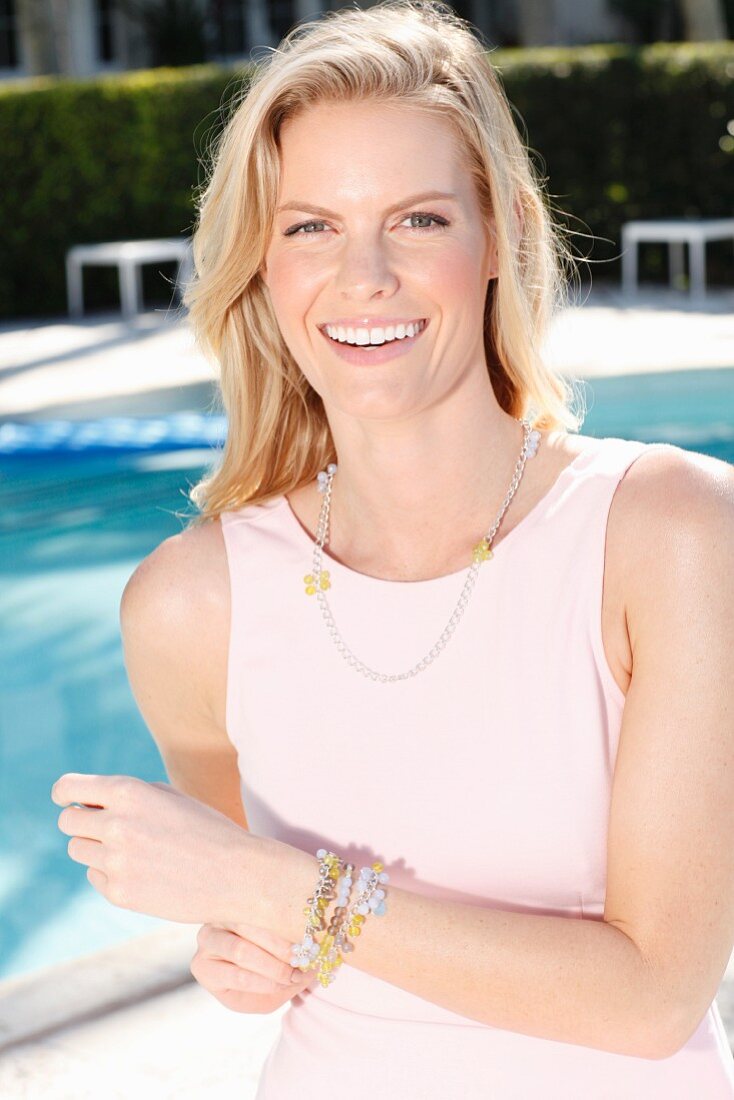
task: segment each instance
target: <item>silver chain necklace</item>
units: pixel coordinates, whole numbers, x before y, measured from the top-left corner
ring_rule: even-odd
[[[313,557],[313,571],[304,577],[306,595],[316,595],[328,631],[338,650],[350,666],[373,681],[392,682],[411,678],[427,668],[443,650],[450,639],[468,603],[482,562],[493,557],[491,545],[501,521],[519,485],[527,458],[535,457],[540,439],[540,432],[532,429],[527,418],[516,418],[524,430],[523,445],[510,486],[494,523],[488,532],[473,548],[473,560],[456,606],[447,624],[436,643],[424,658],[409,670],[398,674],[385,674],[372,669],[359,659],[345,644],[336,626],[325,592],[330,586],[329,571],[321,569],[323,545],[328,541],[332,482],[338,466],[333,462],[317,475],[317,487],[324,497],[319,517]]]

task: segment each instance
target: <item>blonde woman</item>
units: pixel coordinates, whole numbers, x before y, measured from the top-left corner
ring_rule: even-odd
[[[191,493],[201,513],[183,533],[166,540],[135,570],[122,599],[122,626],[130,683],[165,761],[171,786],[122,777],[64,775],[55,786],[61,825],[93,885],[115,904],[202,926],[191,972],[233,1012],[268,1013],[291,1001],[259,1082],[258,1100],[306,1100],[341,1095],[357,1100],[558,1100],[570,1097],[722,1100],[734,1096],[733,1064],[714,999],[734,941],[734,766],[730,661],[734,645],[734,475],[727,464],[671,446],[581,435],[569,385],[545,365],[540,350],[552,310],[563,299],[567,254],[487,53],[469,27],[444,4],[394,3],[340,11],[294,29],[258,72],[227,123],[201,198],[194,248],[197,275],[185,299],[199,343],[218,365],[230,432],[220,463]],[[330,983],[292,966],[318,876],[320,848],[357,867],[381,863],[389,877],[382,920],[370,914]]]

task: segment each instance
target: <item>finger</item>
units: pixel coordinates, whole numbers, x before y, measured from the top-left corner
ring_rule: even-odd
[[[212,929],[207,940],[206,952],[217,958],[224,959],[243,969],[257,973],[279,984],[290,984],[292,969],[289,962],[284,962],[253,943],[235,934],[222,929]]]
[[[208,926],[212,927],[221,927],[255,944],[284,962],[289,962],[292,952],[292,942],[269,929],[241,922],[220,926]]]
[[[101,841],[101,818],[98,810],[88,809],[79,809],[72,807],[66,807],[59,815],[57,824],[61,832],[71,836],[78,836]]]
[[[218,958],[225,959],[243,969],[256,973],[282,985],[290,985],[293,969],[288,961],[283,961],[249,940],[223,929],[213,929],[208,936],[206,952]]]
[[[88,881],[103,895],[108,885],[108,878],[105,873],[93,867],[88,867],[86,874]]]
[[[103,856],[103,846],[100,842],[83,838],[74,835],[69,841],[67,847],[67,851],[70,858],[76,862],[93,867],[98,870],[101,870],[101,864]]]
[[[77,803],[92,807],[106,807],[116,791],[141,781],[129,776],[88,774],[78,773],[67,773],[58,778],[51,789],[51,799],[58,805]]]
[[[262,974],[244,969],[228,961],[206,957],[195,956],[190,968],[193,975],[200,984],[213,991],[231,990],[256,994],[271,994],[293,988],[290,982],[282,983]]]

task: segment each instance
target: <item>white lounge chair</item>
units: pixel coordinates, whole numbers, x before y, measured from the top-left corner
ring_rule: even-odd
[[[83,313],[83,291],[82,266],[116,266],[118,270],[122,315],[129,318],[139,313],[143,305],[142,282],[142,265],[178,260],[175,293],[180,294],[182,283],[190,277],[193,269],[190,238],[157,239],[109,242],[74,246],[66,252],[66,271],[68,310],[71,317],[80,317]]]
[[[638,284],[638,244],[643,241],[667,242],[669,249],[670,285],[676,286],[684,272],[684,261],[683,248],[686,243],[689,248],[690,280],[691,297],[697,300],[704,299],[706,292],[705,248],[707,241],[734,238],[734,218],[710,219],[695,219],[682,218],[663,220],[638,220],[625,223],[622,227],[622,293],[631,296],[636,292]]]

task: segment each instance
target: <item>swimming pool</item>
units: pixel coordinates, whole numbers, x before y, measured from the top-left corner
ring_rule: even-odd
[[[0,978],[22,973],[103,947],[165,923],[111,906],[87,882],[84,866],[67,857],[67,838],[56,826],[59,810],[49,799],[52,782],[65,771],[136,775],[150,781],[167,779],[158,752],[134,703],[125,675],[118,625],[119,601],[124,585],[138,562],[158,544],[185,524],[175,513],[191,513],[185,492],[213,459],[224,429],[221,419],[192,413],[151,420],[118,419],[89,423],[56,422],[26,426],[0,425],[0,676]],[[605,378],[586,383],[588,411],[582,434],[666,441],[734,462],[734,368]]]

